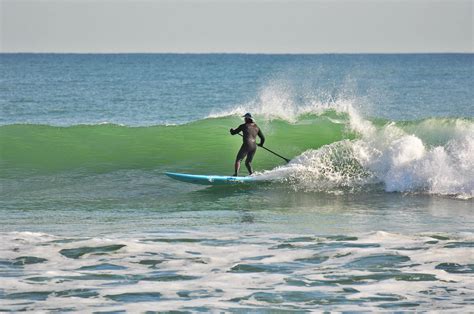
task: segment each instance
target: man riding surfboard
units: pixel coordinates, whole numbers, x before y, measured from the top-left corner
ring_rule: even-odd
[[[235,169],[234,176],[237,176],[240,168],[240,164],[242,160],[246,157],[245,164],[248,171],[250,175],[254,172],[251,165],[257,146],[262,147],[265,141],[265,138],[259,127],[258,127],[250,113],[246,113],[243,117],[244,117],[245,123],[240,125],[235,129],[231,128],[230,131],[231,135],[235,135],[241,132],[243,133],[243,143],[237,155],[235,163]],[[260,143],[256,145],[256,139],[257,135],[260,139]]]

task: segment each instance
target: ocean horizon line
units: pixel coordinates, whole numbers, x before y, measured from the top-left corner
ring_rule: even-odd
[[[30,51],[26,52],[15,52],[0,52],[0,55],[17,55],[46,54],[69,55],[465,55],[474,54],[474,51],[468,52],[71,52],[36,52]]]

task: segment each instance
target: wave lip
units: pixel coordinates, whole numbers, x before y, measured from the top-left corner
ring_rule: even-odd
[[[258,97],[246,103],[234,107],[230,109],[211,112],[206,118],[219,118],[233,116],[240,116],[246,112],[250,112],[259,119],[266,121],[277,120],[282,120],[291,123],[297,123],[304,115],[321,115],[329,111],[336,111],[340,113],[345,113],[350,111],[354,103],[353,99],[341,95],[335,98],[327,95],[306,95],[304,102],[301,103],[295,99],[295,95],[284,86],[275,85],[271,85],[261,91]]]

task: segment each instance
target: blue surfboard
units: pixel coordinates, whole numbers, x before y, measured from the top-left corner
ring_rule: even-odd
[[[205,185],[219,185],[242,184],[254,183],[258,181],[253,177],[249,176],[245,177],[225,176],[213,175],[197,175],[181,173],[165,172],[165,175],[176,180],[189,183]]]

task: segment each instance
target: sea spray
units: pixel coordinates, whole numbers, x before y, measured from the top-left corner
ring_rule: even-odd
[[[306,90],[302,93],[298,93],[288,86],[286,82],[273,82],[263,87],[255,98],[245,103],[234,106],[229,109],[223,109],[215,110],[208,115],[208,118],[216,118],[232,116],[240,116],[246,112],[250,112],[254,115],[259,117],[263,123],[274,120],[282,120],[291,123],[296,123],[301,122],[302,117],[306,115],[320,115],[332,111],[343,113],[351,111],[354,106],[362,100],[352,95],[347,96],[348,91],[342,90],[336,95],[331,95],[326,92],[321,92],[316,94],[309,90]]]
[[[370,190],[379,182],[387,192],[425,193],[454,196],[468,199],[474,197],[474,164],[472,159],[474,142],[474,122],[464,119],[439,119],[442,131],[434,127],[437,119],[415,122],[389,122],[379,125],[367,119],[362,118],[354,108],[349,107],[347,111],[349,115],[347,126],[358,135],[356,139],[340,141],[326,145],[316,150],[309,150],[294,159],[288,165],[262,173],[263,177],[291,183],[293,188],[298,189],[328,192],[338,192],[342,190],[358,191],[363,187]],[[410,132],[416,132],[418,136]]]
[[[273,170],[264,172],[260,175],[261,179],[272,180],[287,183],[293,188],[297,190],[337,193],[344,191],[353,191],[372,182],[373,174],[363,168],[359,162],[354,157],[353,145],[350,141],[346,140],[330,144],[316,150],[311,149],[296,157],[286,166],[279,167]]]

